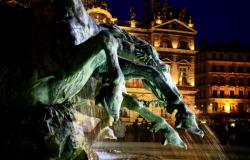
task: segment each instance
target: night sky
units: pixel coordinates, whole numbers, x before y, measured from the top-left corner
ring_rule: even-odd
[[[197,43],[202,38],[208,38],[210,43],[222,42],[224,43],[232,41],[237,41],[243,44],[250,44],[250,0],[168,0],[168,4],[173,7],[178,8],[185,6],[187,6],[190,14],[194,20],[196,29],[198,32],[197,39]],[[129,10],[130,6],[135,6],[137,11],[138,19],[142,16],[142,7],[143,0],[107,0],[109,9],[110,8],[112,15],[121,19],[129,19]]]

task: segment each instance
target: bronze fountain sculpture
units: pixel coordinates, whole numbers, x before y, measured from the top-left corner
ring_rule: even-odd
[[[81,0],[31,0],[28,6],[21,1],[11,1],[5,0],[1,2],[1,23],[0,27],[1,41],[5,54],[1,56],[0,97],[1,95],[0,105],[3,106],[1,111],[11,113],[7,116],[12,116],[23,111],[34,115],[39,114],[37,117],[28,116],[24,118],[26,123],[29,119],[37,118],[38,124],[47,125],[41,129],[43,140],[39,140],[39,144],[46,148],[41,154],[47,151],[49,154],[42,158],[76,159],[82,154],[84,139],[80,138],[84,136],[81,130],[74,122],[74,117],[71,112],[72,110],[72,100],[85,85],[90,78],[94,77],[102,82],[102,88],[96,94],[96,103],[101,103],[107,111],[109,119],[103,122],[104,126],[109,125],[108,122],[119,119],[120,109],[122,105],[137,112],[143,117],[154,124],[152,131],[163,130],[164,134],[163,140],[163,144],[172,144],[183,148],[187,147],[178,134],[164,119],[156,115],[144,108],[144,102],[138,100],[134,97],[123,93],[124,84],[126,79],[138,78],[142,79],[145,85],[153,92],[169,113],[176,109],[178,110],[176,117],[176,127],[181,128],[198,135],[203,136],[203,132],[198,127],[194,114],[190,112],[183,100],[176,86],[172,81],[169,71],[169,67],[160,60],[156,51],[149,43],[131,35],[120,29],[115,25],[99,25],[95,23],[87,13],[83,5]],[[29,142],[29,147],[34,146],[39,149],[38,144]],[[13,61],[13,56],[18,59]]]

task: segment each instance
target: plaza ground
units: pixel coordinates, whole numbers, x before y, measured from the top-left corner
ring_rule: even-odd
[[[245,160],[250,159],[250,147],[244,146],[231,145],[227,144],[228,145],[214,144],[188,144],[188,149],[186,150],[170,145],[164,146],[159,143],[151,142],[98,142],[93,145],[94,149],[97,153],[100,159],[101,160],[172,160],[176,159],[185,160]]]

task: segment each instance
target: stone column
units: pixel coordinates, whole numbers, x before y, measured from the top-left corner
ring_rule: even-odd
[[[173,61],[171,69],[171,74],[173,79],[176,84],[178,83],[179,74],[177,60],[177,56],[175,55],[173,55]]]
[[[190,67],[188,73],[189,71],[188,79],[188,83],[193,86],[194,86],[195,82],[195,58],[193,55],[191,58]]]

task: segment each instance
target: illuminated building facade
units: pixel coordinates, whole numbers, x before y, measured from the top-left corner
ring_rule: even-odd
[[[250,53],[229,52],[215,51],[206,51],[202,52],[199,52],[196,57],[195,80],[197,88],[199,89],[197,93],[196,102],[197,107],[203,111],[203,113],[214,114],[230,113],[233,114],[250,113]]]
[[[159,0],[144,0],[144,6],[143,21],[137,21],[136,8],[132,7],[130,9],[130,19],[126,21],[120,21],[116,18],[113,18],[107,9],[107,3],[98,1],[85,0],[85,5],[89,14],[99,23],[116,23],[121,28],[132,34],[149,42],[157,49],[160,59],[171,67],[171,74],[174,81],[177,85],[187,105],[193,109],[195,106],[195,99],[196,89],[194,86],[194,74],[195,56],[196,52],[195,47],[194,40],[197,33],[194,27],[191,16],[188,15],[187,8],[183,8],[179,10],[169,7],[166,0],[162,5]],[[141,81],[136,79],[127,81],[126,85],[128,93],[137,96],[138,99],[149,100],[155,100],[156,98],[152,93],[144,88]],[[167,118],[167,114],[162,108],[150,107],[149,105],[149,109],[162,116]],[[134,120],[137,115],[134,113],[129,111],[130,122]]]

